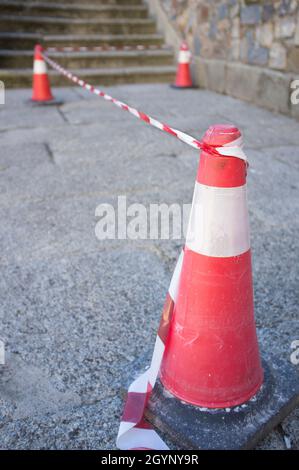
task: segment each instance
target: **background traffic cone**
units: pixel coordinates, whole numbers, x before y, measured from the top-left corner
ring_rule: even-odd
[[[61,101],[55,100],[51,92],[49,80],[47,70],[47,66],[42,54],[43,49],[41,45],[36,45],[34,51],[33,74],[33,84],[32,99],[31,101],[35,104],[47,104],[45,105],[54,104],[61,104]]]
[[[202,152],[194,192],[178,294],[161,367],[161,380],[165,388],[177,397],[188,403],[209,408],[222,408],[234,406],[246,402],[260,389],[263,379],[263,371],[261,365],[254,318],[251,261],[246,194],[246,163],[244,159]],[[238,129],[232,126],[219,125],[209,128],[204,137],[204,142],[214,147],[226,146],[229,155],[230,148],[240,143],[241,134]]]
[[[171,86],[175,88],[193,88],[193,86],[190,69],[191,53],[188,46],[185,41],[181,43],[178,59],[178,66],[176,76],[175,83]]]

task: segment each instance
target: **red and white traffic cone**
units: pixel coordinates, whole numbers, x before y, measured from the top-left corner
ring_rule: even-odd
[[[47,70],[47,66],[42,54],[43,49],[41,45],[36,45],[34,51],[33,74],[33,84],[32,99],[31,101],[35,104],[47,104],[45,105],[54,104],[58,104],[62,102],[54,99],[51,90]]]
[[[191,53],[188,46],[185,41],[181,44],[178,59],[178,66],[176,76],[175,83],[170,86],[177,88],[193,88],[193,85],[191,75],[190,67],[191,57]]]
[[[179,399],[194,405],[211,408],[225,408],[244,403],[257,393],[263,381],[263,374],[258,346],[254,316],[251,258],[246,193],[246,173],[247,163],[243,159],[243,153],[240,146],[241,135],[239,130],[232,126],[217,125],[209,128],[203,139],[209,146],[216,147],[222,155],[216,156],[204,151],[201,155],[196,181],[177,298],[174,309],[160,372],[162,383],[166,389]]]

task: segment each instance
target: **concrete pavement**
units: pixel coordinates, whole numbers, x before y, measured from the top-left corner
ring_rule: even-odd
[[[59,107],[31,107],[25,102],[30,96],[30,90],[6,91],[6,105],[0,107],[1,158],[0,163],[1,270],[0,285],[0,335],[6,344],[7,358],[6,367],[0,367],[0,449],[114,449],[122,406],[121,387],[127,379],[127,370],[136,357],[147,354],[153,347],[161,310],[173,267],[184,240],[97,240],[94,229],[96,224],[95,209],[101,203],[116,203],[117,195],[126,195],[128,203],[191,203],[198,157],[194,149],[150,127],[124,112],[78,88],[54,89],[55,95],[66,103]],[[289,361],[292,339],[299,339],[298,295],[299,270],[298,266],[299,154],[298,122],[229,97],[202,90],[175,91],[166,85],[127,85],[107,89],[112,95],[177,128],[199,138],[212,123],[231,122],[241,127],[250,164],[248,181],[254,273],[256,318],[260,336],[269,349]],[[299,448],[299,408],[258,447],[276,449]]]

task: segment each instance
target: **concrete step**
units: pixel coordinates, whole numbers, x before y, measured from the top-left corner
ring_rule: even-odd
[[[32,74],[33,48],[35,44],[40,43],[46,48],[113,46],[144,46],[145,49],[130,50],[60,51],[48,53],[61,65],[93,84],[111,85],[121,83],[154,82],[172,82],[175,71],[171,50],[163,48],[163,37],[156,32],[155,22],[148,17],[148,10],[141,0],[36,0],[0,0],[0,80],[5,81],[6,88],[31,86]],[[50,74],[53,85],[68,85],[69,83],[63,76],[52,70]],[[146,49],[149,46],[154,46],[158,49]]]
[[[90,19],[97,18],[105,19],[128,18],[146,18],[148,15],[148,11],[146,5],[126,5],[110,4],[104,5],[100,4],[78,3],[57,3],[45,1],[46,2],[41,2],[5,0],[0,0],[0,11],[2,15],[10,14],[15,15],[44,16],[52,16],[72,18]]]
[[[109,45],[113,46],[130,45],[154,45],[161,46],[163,43],[163,36],[159,34],[151,34],[145,35],[141,34],[123,35],[108,35],[110,34],[103,35],[99,34],[87,35],[44,35],[36,33],[8,33],[0,33],[0,48],[3,49],[17,50],[24,49],[33,49],[35,44],[40,43],[47,47],[78,46],[84,46],[82,47]]]
[[[155,22],[150,19],[126,19],[106,20],[92,19],[88,20],[47,17],[21,16],[14,15],[0,15],[0,31],[5,32],[15,31],[24,32],[57,34],[61,33],[68,34],[89,34],[93,33],[102,34],[145,34],[154,33],[156,30]]]
[[[174,80],[175,67],[171,66],[154,66],[146,67],[141,67],[89,69],[72,70],[73,73],[79,77],[94,85],[107,86],[126,83],[170,83]],[[7,88],[28,87],[32,85],[32,69],[0,69],[0,80],[4,81]],[[73,83],[55,71],[50,70],[49,73],[50,81],[52,86],[67,86]]]
[[[87,52],[52,52],[48,55],[62,66],[70,70],[75,69],[105,68],[147,66],[152,65],[156,66],[173,65],[173,57],[172,50],[164,50],[122,51],[103,51],[99,52],[95,51]],[[9,69],[32,67],[33,55],[33,51],[22,51],[0,50],[0,59],[1,67]]]

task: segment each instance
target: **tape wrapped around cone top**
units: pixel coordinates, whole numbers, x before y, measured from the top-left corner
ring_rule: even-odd
[[[186,279],[185,271],[189,269],[188,264],[189,253],[193,253],[189,246],[190,240],[190,232],[188,231],[185,250],[181,253],[174,272],[165,303],[150,368],[138,379],[134,381],[130,387],[117,439],[117,446],[121,449],[153,449],[160,450],[167,449],[166,445],[156,432],[144,419],[144,412],[145,408],[159,373],[166,388],[178,396],[165,378],[165,370],[167,370],[167,360],[163,358],[171,356],[171,352],[167,351],[171,337],[176,336],[173,330],[175,324],[175,316],[178,303],[184,298],[184,289],[188,290],[190,277]],[[222,163],[222,186],[218,175],[219,190],[223,191],[225,181],[230,192],[235,186],[236,182],[241,183],[241,188],[246,182],[246,156],[242,149],[242,139],[239,130],[230,126],[218,127],[218,136],[216,142],[213,137],[215,126],[207,131],[205,137],[208,144],[215,145],[219,154],[223,156],[226,165],[230,166],[230,160],[234,160],[236,166],[235,171],[238,175],[233,178],[229,177],[230,173]],[[247,253],[247,268],[250,257],[249,238],[246,221],[246,229],[239,242],[241,244],[238,250]],[[255,351],[255,361],[257,364],[259,377],[258,388],[262,379],[258,348]],[[207,220],[206,214],[201,221],[203,225],[210,224],[209,230],[216,220]],[[249,332],[253,339],[255,345],[255,327],[251,320]],[[232,194],[225,203],[228,211],[232,210],[229,199],[234,200],[236,195]],[[242,188],[240,192],[241,196],[238,203],[242,208],[244,204],[244,192]],[[208,249],[214,249],[204,237],[200,250],[204,245]],[[202,198],[205,189],[199,191],[199,195],[194,192],[194,199]],[[206,164],[205,160],[206,154],[202,152],[200,160],[204,168]],[[201,174],[205,175],[205,171],[199,171],[196,184],[200,184]],[[211,184],[215,175],[211,174],[209,179],[204,181]],[[222,157],[213,157],[209,158],[214,158],[216,163],[221,161]],[[201,203],[206,204],[206,193]],[[190,337],[186,339],[192,343],[194,338]],[[204,185],[208,187],[208,191],[213,190],[212,186]],[[191,208],[190,222],[193,217]],[[233,254],[233,259],[240,254]],[[248,276],[251,280],[251,269]],[[230,259],[232,253],[227,252]],[[213,256],[214,260],[221,257]],[[194,374],[198,373],[195,366]],[[248,215],[244,212],[245,220]],[[208,259],[208,255],[201,255]],[[216,343],[216,347],[222,346]],[[189,384],[183,384],[188,388]],[[249,292],[251,285],[249,281]]]

